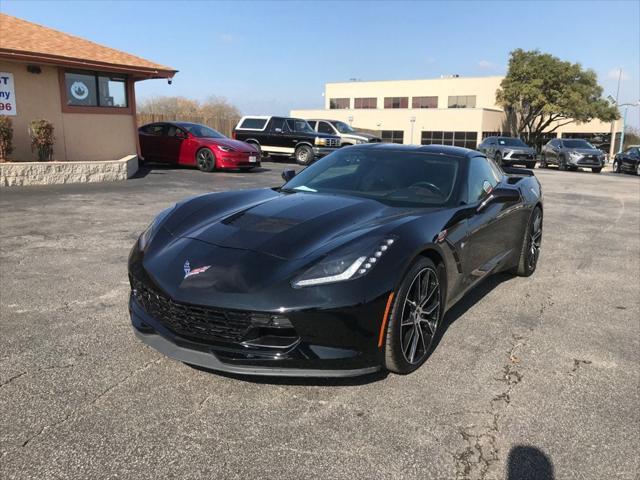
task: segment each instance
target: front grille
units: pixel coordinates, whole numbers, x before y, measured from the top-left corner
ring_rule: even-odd
[[[340,145],[340,141],[339,139],[327,138],[326,141],[325,145],[329,147],[337,147]]]
[[[230,341],[237,342],[242,340],[250,326],[250,316],[248,312],[239,312],[224,310],[208,307],[184,304],[176,302],[159,292],[146,286],[136,279],[130,278],[133,297],[147,313],[175,334],[187,338],[199,340]]]
[[[516,159],[524,159],[528,160],[533,159],[533,155],[532,154],[520,153],[516,153],[511,155],[511,158]]]

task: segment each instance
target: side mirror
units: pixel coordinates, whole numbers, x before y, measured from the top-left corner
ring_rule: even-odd
[[[296,173],[296,171],[292,169],[283,170],[283,171],[281,175],[282,179],[286,182],[288,182],[295,177]]]
[[[282,133],[282,129],[280,128],[275,128],[274,131],[274,133]]]
[[[507,188],[501,187],[497,187],[491,191],[484,201],[481,202],[477,209],[478,214],[485,209],[490,205],[496,203],[514,203],[520,201],[520,192],[516,189]]]

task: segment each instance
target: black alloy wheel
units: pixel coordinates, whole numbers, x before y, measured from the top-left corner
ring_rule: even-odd
[[[212,151],[207,148],[202,148],[197,152],[196,157],[196,162],[199,169],[204,172],[212,172],[215,168],[215,157]]]
[[[405,374],[412,372],[425,362],[431,350],[432,345],[443,316],[443,298],[440,277],[440,271],[430,259],[421,258],[412,265],[398,290],[387,328],[386,336],[385,365],[387,369],[396,373]]]
[[[600,173],[602,171],[602,167],[595,167],[591,169],[593,173]]]
[[[539,207],[535,207],[526,230],[524,236],[519,262],[513,273],[519,276],[527,277],[531,275],[535,272],[541,249],[543,219],[542,212]]]

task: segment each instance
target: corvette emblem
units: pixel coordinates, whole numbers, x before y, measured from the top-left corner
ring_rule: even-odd
[[[202,273],[206,271],[210,268],[210,265],[196,268],[192,270],[189,262],[190,261],[186,260],[183,266],[184,274],[185,272],[184,279]]]

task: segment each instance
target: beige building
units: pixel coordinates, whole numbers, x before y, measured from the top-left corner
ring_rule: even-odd
[[[296,117],[341,120],[355,127],[380,132],[384,141],[409,144],[446,144],[474,148],[484,137],[500,134],[505,131],[505,113],[496,103],[495,94],[503,77],[498,76],[466,78],[455,76],[433,79],[390,81],[357,81],[341,83],[329,83],[325,85],[325,108],[317,110],[292,110],[291,115]],[[548,136],[583,137],[610,133],[611,124],[593,121],[585,124],[572,123],[559,128]]]
[[[172,78],[176,70],[150,61],[45,27],[0,13],[0,115],[9,116],[13,123],[14,136],[13,141],[14,150],[8,159],[16,161],[29,161],[37,158],[31,147],[28,124],[35,119],[45,119],[53,123],[55,140],[53,159],[62,161],[109,160],[137,154],[139,150],[136,121],[134,82],[152,78]]]

